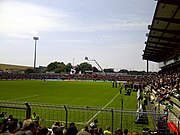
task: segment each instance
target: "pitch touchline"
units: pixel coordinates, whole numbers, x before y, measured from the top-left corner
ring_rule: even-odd
[[[33,96],[29,96],[18,98],[10,100],[8,101],[12,101],[22,99],[30,98],[40,96],[38,95],[31,95]]]
[[[90,124],[88,123],[91,122],[101,111],[102,110],[106,108],[115,98],[119,95],[119,94],[120,93],[116,94],[116,96],[109,102],[99,111],[91,118],[90,117],[89,121],[86,122],[86,124]]]

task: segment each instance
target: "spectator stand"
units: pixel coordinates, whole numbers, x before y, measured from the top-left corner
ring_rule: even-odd
[[[180,111],[179,102],[177,98],[174,98],[174,96],[171,96],[169,100],[165,100],[163,103],[159,103],[158,96],[156,96],[160,94],[159,92],[154,90],[151,84],[145,88],[145,92],[148,93],[148,107],[150,111],[160,113],[164,113],[164,115],[159,118],[154,117],[154,120],[156,123],[157,119],[161,119],[161,122],[167,115],[166,121],[165,119],[167,126],[166,124],[166,128],[168,126],[169,130],[172,132],[178,132],[178,129],[180,129],[179,120],[180,122]],[[160,124],[160,122],[155,124]],[[165,130],[165,127],[163,127],[164,128]],[[172,107],[171,105],[172,103]]]

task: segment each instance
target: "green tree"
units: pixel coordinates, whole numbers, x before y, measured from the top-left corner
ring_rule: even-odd
[[[80,65],[76,65],[78,66],[75,66],[76,73],[79,73],[80,69]]]
[[[129,75],[138,75],[139,73],[139,72],[135,70],[131,70],[130,72],[129,70]]]
[[[58,62],[57,61],[50,63],[47,67],[48,72],[49,71],[53,71],[57,73],[66,72],[66,65],[62,62]]]
[[[57,64],[59,62],[51,62],[47,67],[47,71],[53,71],[58,67]]]
[[[92,65],[86,62],[84,62],[80,64],[79,67],[79,71],[80,69],[82,73],[85,73],[86,70],[92,70]]]
[[[57,73],[65,73],[66,72],[65,68],[61,67],[59,67],[55,69],[54,72]]]
[[[66,66],[66,72],[69,73],[73,67],[71,64],[72,63],[68,63]]]
[[[122,69],[118,72],[121,73],[127,73],[130,72],[126,69]]]
[[[57,73],[61,73],[64,72],[65,74],[66,70],[66,66],[63,62],[59,62],[57,66],[59,67],[54,71]],[[58,71],[59,72],[57,72],[57,71]]]

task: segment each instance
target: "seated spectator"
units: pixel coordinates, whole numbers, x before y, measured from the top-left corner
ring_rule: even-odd
[[[128,133],[128,129],[124,129],[124,135],[127,135]]]
[[[22,130],[15,133],[15,135],[31,135],[36,134],[36,125],[34,121],[30,119],[28,119],[24,121],[23,124],[23,129]]]
[[[54,127],[59,127],[63,129],[64,129],[64,124],[57,121],[52,125],[52,129]]]
[[[80,131],[76,134],[79,135],[92,135],[88,132],[86,131]]]
[[[90,134],[93,135],[94,135],[94,129],[91,128],[89,131]]]
[[[0,133],[2,133],[2,130],[3,126],[1,122],[0,123]]]
[[[128,135],[139,135],[139,133],[132,131],[134,132],[129,132]]]
[[[17,126],[18,128],[17,122],[14,121],[10,123],[8,127],[8,132],[12,134],[15,134],[17,131]]]
[[[98,132],[98,128],[94,128],[94,135],[100,135],[99,130]]]
[[[71,122],[68,128],[67,129],[67,135],[75,135],[79,132],[78,131],[76,127],[74,122]]]
[[[85,131],[89,132],[89,130],[88,126],[85,126],[83,130],[82,128],[82,131]]]
[[[103,128],[99,128],[99,134],[101,135],[105,135],[102,129]]]
[[[63,130],[59,127],[57,127],[54,132],[54,135],[63,135]]]
[[[8,117],[8,121],[13,121],[14,119],[12,115],[9,115]]]
[[[118,128],[115,132],[115,135],[123,135],[122,129]]]
[[[39,126],[41,127],[38,127],[36,131],[36,135],[47,135],[48,131],[49,130],[45,127]]]
[[[54,133],[57,127],[55,126],[51,128],[53,129],[52,130],[51,135],[54,135]]]
[[[108,124],[106,127],[106,130],[104,130],[104,134],[108,135],[112,135],[112,132],[110,130],[110,126]]]

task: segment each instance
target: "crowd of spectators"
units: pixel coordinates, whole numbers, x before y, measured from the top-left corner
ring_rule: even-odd
[[[107,74],[103,73],[81,74],[69,74],[51,73],[28,73],[30,74],[24,73],[16,73],[0,72],[0,80],[30,80],[35,79],[46,80],[50,79],[63,80],[85,80],[102,81],[123,81],[136,82],[140,82],[145,83],[150,81],[150,80],[149,76],[145,75],[124,75],[116,73],[110,73],[112,74],[105,73]]]
[[[123,131],[119,128],[116,130],[114,134],[111,132],[110,127],[108,124],[105,129],[100,128],[96,125],[91,126],[93,125],[86,126],[82,129],[78,130],[74,122],[69,123],[69,126],[66,128],[63,123],[59,122],[54,122],[56,123],[52,124],[52,127],[46,127],[40,124],[37,120],[33,120],[32,118],[28,119],[26,119],[22,122],[18,122],[18,119],[16,119],[11,115],[10,115],[7,117],[5,116],[3,112],[0,116],[1,120],[0,125],[0,134],[5,135],[138,135],[138,133],[136,132],[128,132],[127,128]],[[97,120],[98,119],[94,120],[97,121]],[[97,122],[96,123],[97,125]]]
[[[161,104],[165,104],[168,99],[170,105],[171,104],[173,107],[173,104],[171,100],[171,97],[173,97],[179,100],[180,100],[180,74],[174,73],[175,74],[167,75],[166,74],[157,76],[152,80],[151,85],[151,89],[150,93],[154,93],[156,97],[157,102],[159,102]]]
[[[154,110],[157,111],[162,109],[163,110],[163,114],[160,118],[157,124],[157,127],[162,131],[168,132],[167,131],[167,126],[169,122],[173,122],[172,121],[171,117],[169,117],[169,112],[172,112],[175,116],[178,120],[179,119],[180,107],[179,100],[180,102],[180,74],[178,73],[167,74],[163,73],[165,74],[160,74],[156,76],[153,77],[150,83],[149,83],[151,87],[147,92],[152,96],[149,96],[150,98],[151,103],[155,104],[155,106]],[[158,110],[156,109],[159,108]]]

